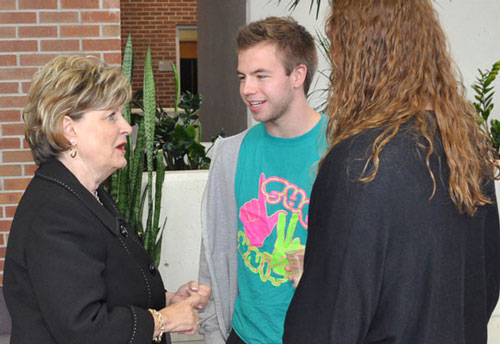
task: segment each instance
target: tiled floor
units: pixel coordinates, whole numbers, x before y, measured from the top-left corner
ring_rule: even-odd
[[[174,333],[171,334],[172,344],[204,344],[203,336],[198,334],[196,335],[191,336]]]

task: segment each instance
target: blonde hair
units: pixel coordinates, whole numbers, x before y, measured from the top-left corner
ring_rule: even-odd
[[[93,56],[70,55],[72,56],[58,56],[45,65],[41,70],[35,73],[28,95],[28,102],[23,112],[23,119],[25,123],[25,136],[31,148],[35,162],[39,164],[53,157],[57,157],[60,152],[68,150],[71,146],[64,136],[62,129],[62,121],[64,117],[68,116],[75,120],[80,119],[84,113],[93,110],[116,109],[129,102],[131,98],[131,89],[128,81],[122,74],[119,67],[113,67]]]
[[[283,65],[287,74],[290,75],[294,68],[303,63],[307,68],[306,77],[304,83],[304,92],[307,94],[317,67],[318,61],[316,48],[314,40],[312,36],[305,28],[290,17],[283,18],[279,17],[268,17],[268,18],[250,23],[240,28],[237,34],[236,42],[238,51],[245,50],[263,42],[267,42],[275,44]]]
[[[476,123],[474,109],[466,99],[464,87],[454,66],[448,50],[446,38],[430,0],[333,0],[331,15],[327,23],[327,33],[331,43],[330,54],[332,66],[328,113],[333,120],[329,121],[327,132],[330,150],[341,141],[367,129],[382,127],[382,132],[373,142],[371,155],[365,164],[374,167],[360,177],[361,182],[371,182],[378,172],[380,153],[398,132],[401,125],[413,119],[415,131],[427,142],[426,163],[434,185],[433,196],[436,188],[435,176],[430,167],[430,157],[434,151],[433,137],[436,133],[440,134],[449,170],[449,194],[459,211],[473,215],[478,207],[493,202],[483,191],[484,184],[499,167],[489,138]],[[433,108],[436,117],[429,116],[426,110],[428,106]]]

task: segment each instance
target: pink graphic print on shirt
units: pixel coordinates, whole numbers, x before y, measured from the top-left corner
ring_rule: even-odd
[[[298,223],[307,230],[307,216],[302,209],[309,203],[306,192],[302,189],[280,177],[270,177],[266,179],[262,172],[259,179],[258,198],[249,200],[240,209],[239,217],[244,227],[244,231],[238,233],[238,246],[246,266],[252,271],[259,274],[262,281],[270,281],[273,285],[278,286],[282,283],[287,281],[287,273],[284,268],[287,263],[285,253],[289,250],[305,248],[298,238],[293,238]],[[273,252],[271,253],[260,250],[266,238],[270,235],[274,228],[276,228],[276,239]],[[284,208],[268,215],[267,206],[280,204]],[[268,187],[271,183],[273,190],[268,191]],[[287,217],[291,218],[287,225]]]

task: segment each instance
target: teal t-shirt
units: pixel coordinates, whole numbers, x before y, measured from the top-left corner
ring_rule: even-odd
[[[293,138],[278,138],[268,134],[262,122],[250,129],[243,141],[239,153],[235,184],[235,192],[239,218],[238,239],[238,295],[236,299],[232,322],[232,327],[241,339],[248,344],[270,344],[282,342],[284,318],[295,289],[288,279],[285,267],[287,263],[285,255],[286,251],[305,247],[307,236],[307,229],[309,197],[316,175],[318,161],[326,149],[325,132],[327,120],[323,114],[317,125],[304,135]]]

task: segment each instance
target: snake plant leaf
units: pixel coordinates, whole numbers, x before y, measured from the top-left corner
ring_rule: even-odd
[[[130,188],[130,196],[128,200],[127,212],[134,215],[127,215],[127,220],[131,217],[136,221],[139,216],[141,203],[142,173],[144,166],[144,156],[145,134],[144,116],[142,117],[137,124],[138,126],[135,150],[131,162],[131,168],[129,176]]]
[[[127,197],[126,187],[127,182],[125,179],[127,172],[127,168],[116,171],[111,177],[111,185],[110,192],[113,199],[117,200],[117,203],[120,204],[120,199],[125,200]],[[132,72],[132,38],[129,33],[123,57],[122,64],[122,73],[130,83]],[[126,104],[124,107],[122,114],[129,124],[130,122],[130,104]],[[125,158],[128,162],[128,155],[130,154],[130,150],[131,142],[130,137],[127,137],[127,142]]]
[[[132,78],[133,58],[132,49],[132,37],[129,33],[125,47],[122,63],[122,72],[125,77],[131,82]],[[124,118],[126,119],[128,123],[131,123],[131,107],[129,102],[124,108],[123,113]]]
[[[121,203],[119,200],[119,208],[125,215],[125,208],[127,201],[129,198],[129,188],[130,186],[128,178],[131,167],[128,163],[127,166],[121,170],[119,170],[118,177],[119,183],[117,199],[121,200]],[[122,73],[131,84],[133,69],[132,37],[129,33],[126,43],[122,61]],[[129,101],[124,107],[122,111],[122,115],[128,123],[132,125],[131,120],[131,105]],[[130,134],[126,139],[127,141],[125,156],[126,161],[129,162],[132,148],[132,140]]]
[[[111,175],[110,184],[111,185],[110,189],[110,193],[113,199],[117,199],[118,197],[119,181],[119,176],[121,172],[119,169],[118,171],[117,171]]]
[[[145,147],[147,155],[147,170],[152,172],[152,161],[153,155],[152,155],[154,140],[154,136],[156,109],[156,104],[155,85],[152,64],[150,47],[148,46],[145,63],[144,72],[144,110],[145,132],[146,141],[145,143]]]
[[[177,116],[180,99],[180,80],[178,70],[175,64],[171,62],[171,66],[173,73],[175,90],[174,105],[174,116]]]
[[[151,236],[151,232],[145,227],[144,228],[142,220],[143,218],[143,213],[145,201],[147,194],[147,186],[142,192],[142,194],[140,194],[141,190],[138,191],[140,196],[140,202],[139,200],[140,205],[138,208],[139,212],[134,216],[134,220],[137,225],[137,227],[140,231],[142,236],[142,242],[147,252],[151,252],[151,249],[149,245],[149,240],[147,239]]]
[[[148,179],[147,187],[148,215],[146,225],[146,232],[150,232],[152,230],[153,198],[153,160],[154,140],[154,136],[156,112],[156,104],[155,85],[152,65],[151,50],[149,46],[148,46],[146,54],[144,72],[144,92],[143,96],[144,102],[145,141],[145,145]]]
[[[164,227],[160,228],[159,226],[159,222],[161,210],[162,188],[164,182],[165,174],[165,164],[163,158],[163,151],[159,149],[157,156],[156,164],[157,168],[156,175],[155,192],[154,209],[153,222],[151,230],[152,236],[151,240],[153,245],[150,246],[154,248],[154,252],[153,256],[156,264],[158,266],[160,257],[161,247],[161,240]]]
[[[131,80],[132,76],[132,38],[131,34],[129,34],[127,39],[123,56],[122,65],[122,72],[125,77],[129,80]]]

